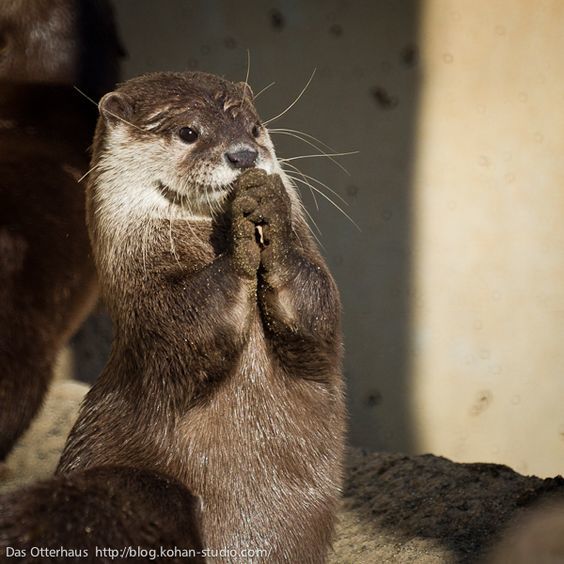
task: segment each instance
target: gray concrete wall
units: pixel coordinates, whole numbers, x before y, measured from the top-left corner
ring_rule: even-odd
[[[319,195],[318,207],[306,188],[303,192],[305,203],[320,228],[323,251],[338,282],[343,300],[351,443],[379,449],[442,454],[461,461],[506,462],[521,471],[548,475],[564,471],[564,346],[564,229],[563,225],[564,81],[564,5],[558,0],[473,0],[374,0],[285,0],[236,2],[224,0],[115,0],[121,31],[130,56],[125,66],[126,77],[153,70],[201,69],[243,81],[250,49],[250,82],[256,93],[274,80],[277,84],[259,97],[258,108],[265,120],[283,110],[300,91],[315,68],[317,74],[300,102],[273,126],[307,131],[340,151],[359,150],[360,154],[339,159],[350,171],[349,176],[325,158],[292,161],[336,191],[349,204],[343,207],[362,231]],[[280,157],[314,154],[311,147],[287,136],[273,133]]]

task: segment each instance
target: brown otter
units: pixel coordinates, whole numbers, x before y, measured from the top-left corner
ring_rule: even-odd
[[[36,562],[68,563],[153,562],[172,564],[185,562],[204,563],[202,545],[197,523],[199,503],[179,482],[156,473],[127,467],[100,467],[78,472],[69,477],[63,476],[35,484],[0,497],[0,556],[1,560],[24,564]]]
[[[117,78],[118,62],[122,54],[116,35],[110,6],[106,0],[3,0],[0,4],[0,462],[4,459],[39,408],[51,378],[56,355],[93,306],[96,298],[95,273],[84,218],[84,193],[77,181],[88,169],[87,149],[91,141],[97,117],[91,106],[72,87],[76,84],[95,96],[110,89]]]
[[[323,563],[330,542],[341,480],[344,430],[344,413],[341,365],[340,308],[337,289],[309,233],[296,190],[281,171],[268,134],[254,109],[250,89],[204,73],[155,73],[131,80],[101,100],[87,195],[88,223],[102,291],[114,323],[116,335],[110,360],[86,398],[76,424],[69,437],[57,472],[62,475],[99,465],[130,465],[161,471],[174,477],[203,499],[201,522],[204,545],[213,550],[229,548],[239,556],[219,561]],[[244,556],[249,549],[265,552],[255,560]]]
[[[95,99],[113,88],[119,76],[119,67],[124,51],[118,36],[112,8],[108,0],[3,0],[0,4],[0,80],[21,83],[29,83],[77,85]]]

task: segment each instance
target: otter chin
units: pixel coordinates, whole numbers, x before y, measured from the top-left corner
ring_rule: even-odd
[[[110,361],[88,394],[61,457],[57,473],[67,475],[101,465],[138,467],[169,475],[201,499],[200,525],[204,547],[213,549],[231,548],[229,562],[249,562],[245,551],[255,550],[256,562],[323,563],[331,541],[342,478],[345,420],[341,359],[340,304],[337,288],[310,234],[298,192],[280,168],[271,139],[254,106],[251,89],[208,73],[153,73],[128,81],[101,99],[87,192],[88,225],[101,291],[114,322],[115,336]]]

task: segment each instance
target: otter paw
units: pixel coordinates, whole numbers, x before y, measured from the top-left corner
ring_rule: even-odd
[[[254,203],[248,206],[245,212],[246,219],[254,224],[254,231],[255,239],[261,251],[260,261],[267,277],[283,277],[290,265],[295,245],[292,227],[291,201],[280,177],[276,175],[257,174],[263,171],[253,171],[252,175],[247,173],[242,176],[242,182],[239,189],[242,198],[247,198]]]
[[[260,264],[260,248],[256,240],[256,227],[254,223],[248,219],[249,214],[256,208],[257,202],[252,198],[243,193],[238,193],[233,200],[231,210],[231,217],[232,223],[231,228],[233,245],[232,250],[233,261],[235,268],[240,275],[247,278],[256,278],[256,274]]]

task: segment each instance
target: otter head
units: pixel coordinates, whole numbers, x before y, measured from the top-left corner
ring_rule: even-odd
[[[252,91],[245,83],[235,84],[210,74],[195,73],[159,73],[147,75],[128,81],[115,91],[104,96],[99,105],[101,115],[93,159],[105,193],[100,198],[121,198],[121,210],[150,216],[169,215],[170,205],[175,206],[177,213],[193,217],[209,217],[223,209],[234,182],[245,169],[256,167],[273,174],[279,170],[272,143],[252,103]]]

